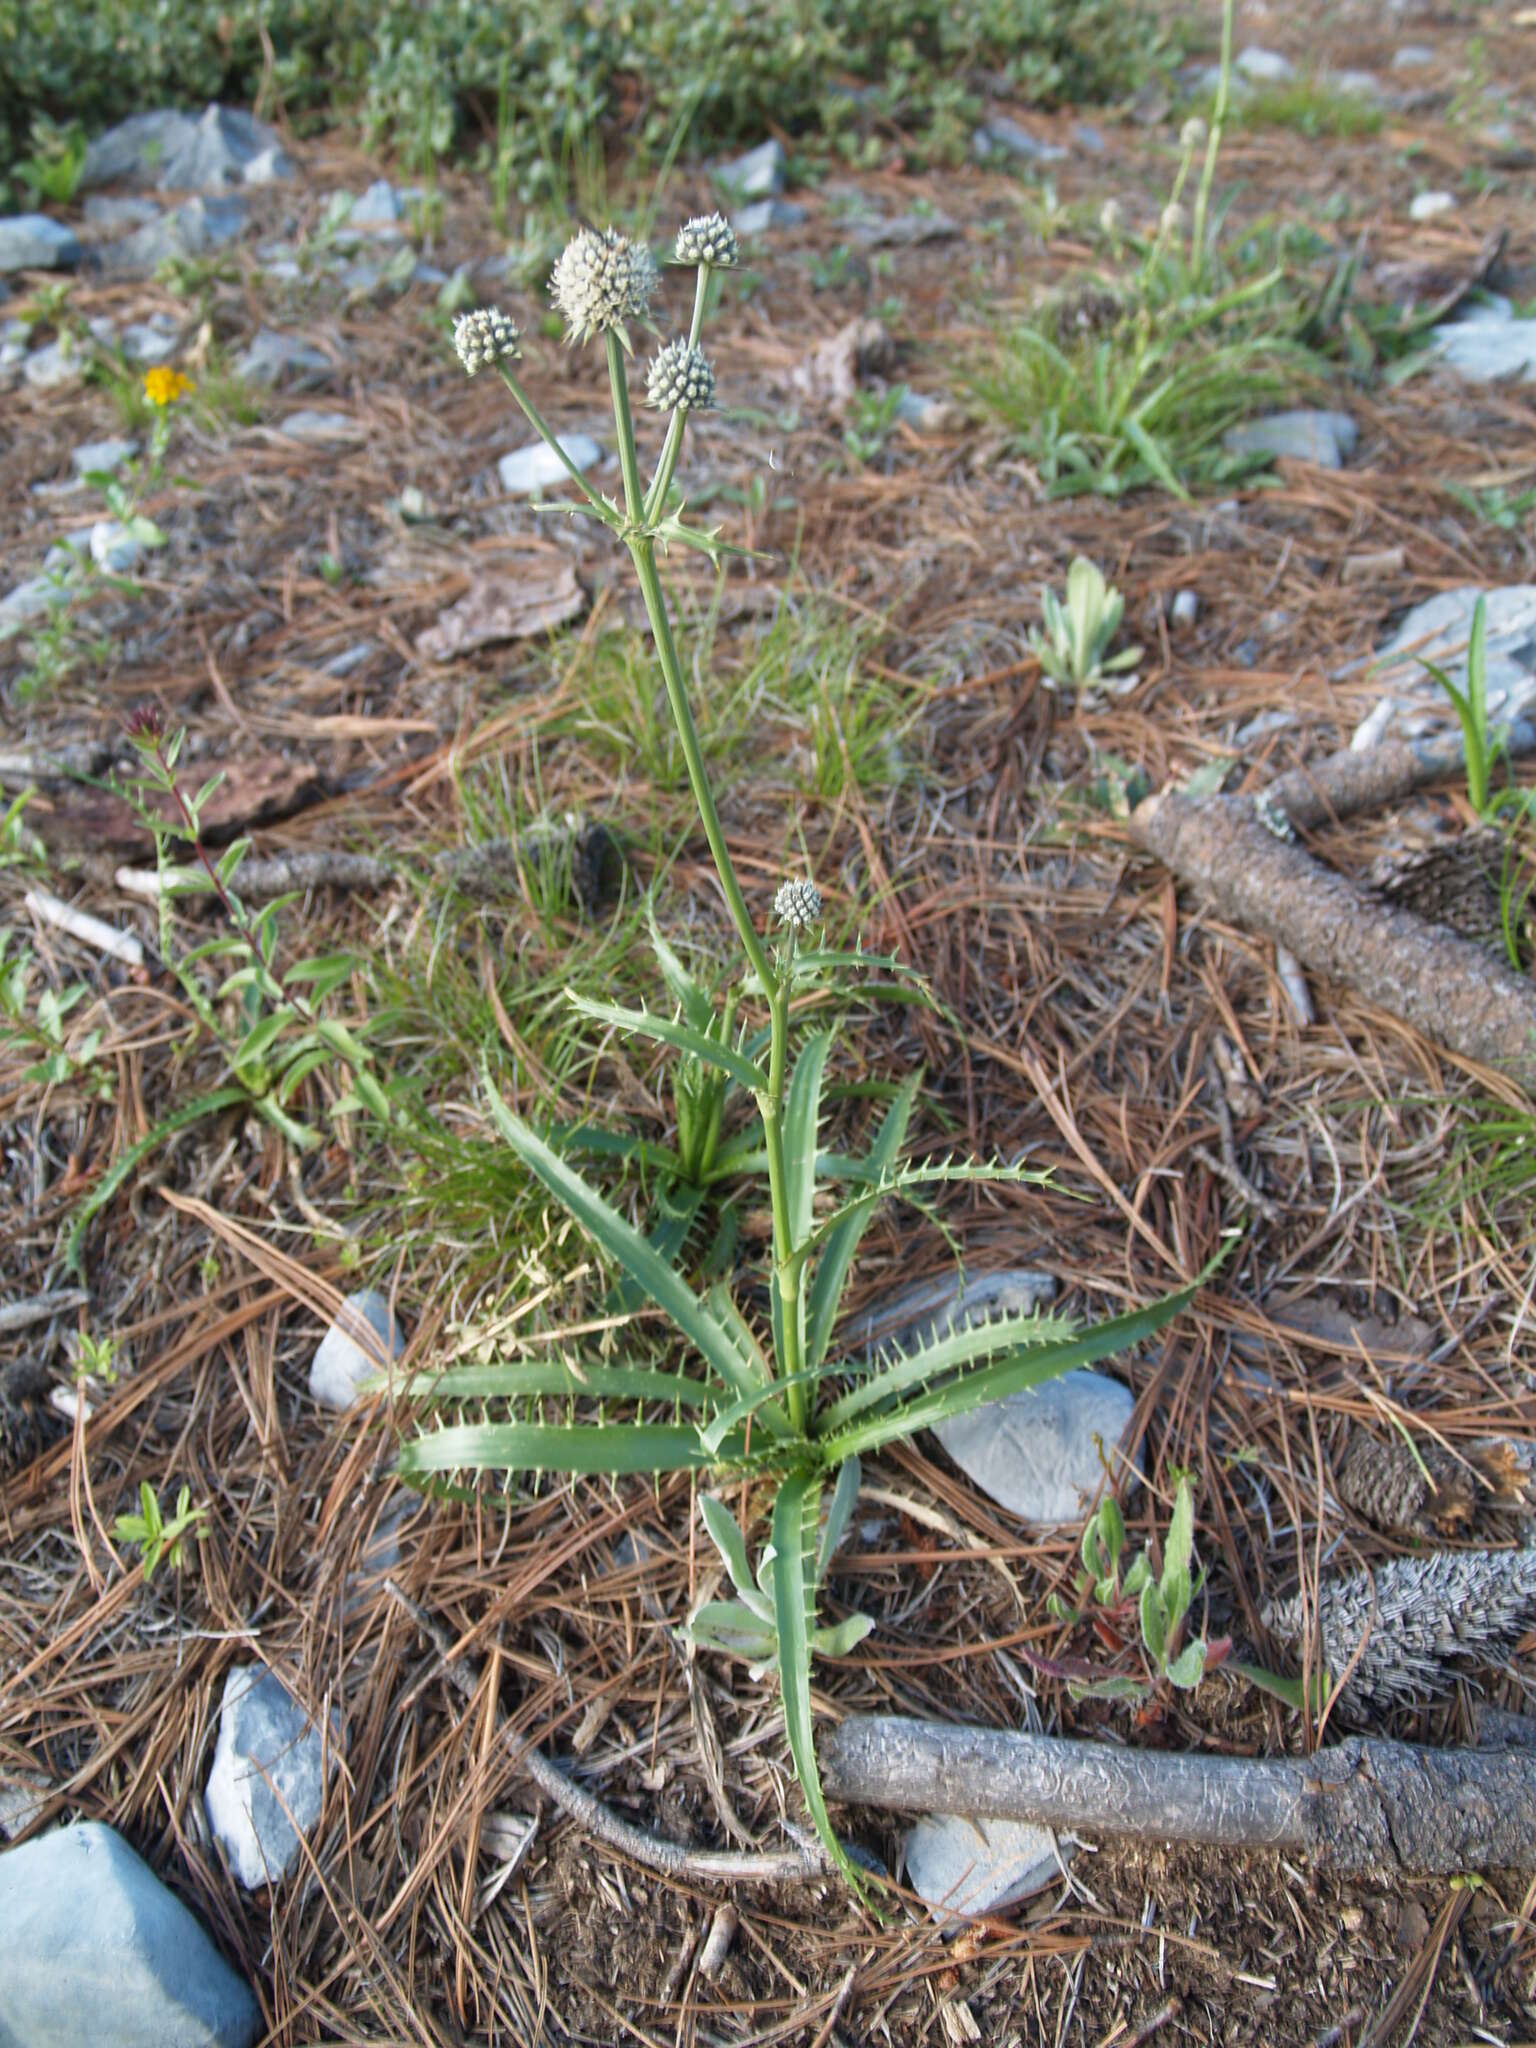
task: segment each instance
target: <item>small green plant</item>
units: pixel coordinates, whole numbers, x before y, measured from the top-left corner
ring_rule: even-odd
[[[844,446],[859,464],[873,463],[884,453],[900,417],[902,406],[908,395],[906,384],[896,384],[877,390],[863,386],[856,391],[846,413],[843,436]]]
[[[35,1055],[22,1072],[22,1080],[47,1086],[58,1086],[84,1078],[101,1101],[111,1099],[112,1077],[105,1069],[93,1071],[105,1031],[97,1025],[71,1042],[66,1031],[66,1019],[92,995],[88,986],[80,982],[60,991],[45,987],[32,1002],[30,991],[32,956],[23,949],[10,953],[11,934],[0,928],[0,1046]]]
[[[1479,490],[1447,482],[1444,488],[1463,508],[1479,520],[1504,532],[1519,532],[1529,526],[1536,526],[1536,485],[1516,493],[1496,485]]]
[[[107,1386],[115,1384],[119,1375],[119,1354],[121,1340],[114,1335],[99,1337],[88,1331],[80,1331],[75,1338],[74,1372],[77,1379],[95,1379]]]
[[[1049,682],[1058,688],[1128,690],[1135,685],[1134,670],[1144,650],[1136,645],[1109,657],[1108,650],[1118,630],[1124,613],[1124,596],[1107,582],[1099,568],[1085,557],[1077,556],[1069,567],[1065,606],[1048,587],[1042,589],[1041,602],[1046,632],[1032,631],[1029,644]]]
[[[482,1075],[490,1119],[517,1160],[670,1325],[685,1359],[559,1357],[550,1351],[445,1373],[424,1394],[430,1404],[506,1401],[508,1420],[462,1420],[426,1430],[400,1450],[401,1474],[423,1483],[452,1472],[554,1470],[572,1474],[721,1472],[742,1482],[749,1523],[727,1536],[720,1514],[711,1515],[749,1621],[746,1655],[761,1668],[776,1660],[789,1750],[812,1820],[827,1851],[857,1890],[866,1885],[831,1828],[816,1767],[810,1684],[812,1654],[851,1641],[858,1624],[820,1631],[816,1595],[832,1552],[820,1525],[823,1488],[832,1481],[835,1523],[858,1490],[858,1459],[884,1445],[1141,1339],[1187,1304],[1198,1280],[1148,1308],[1083,1330],[1053,1315],[1009,1316],[873,1356],[838,1335],[839,1312],[860,1243],[879,1205],[959,1183],[1041,1181],[1027,1167],[938,1160],[902,1164],[921,1077],[913,1072],[897,1085],[863,1154],[830,1151],[821,1141],[829,1075],[851,991],[896,976],[897,963],[822,943],[823,897],[808,878],[780,885],[766,935],[747,903],[715,804],[689,685],[657,563],[658,550],[694,549],[715,562],[728,550],[718,533],[687,524],[670,496],[690,414],[714,402],[715,370],[698,343],[718,280],[738,264],[737,236],[718,213],[686,222],[675,240],[675,263],[695,273],[688,331],[661,346],[645,372],[646,401],[666,422],[649,480],[642,477],[627,367],[631,326],[647,322],[659,277],[648,248],[613,229],[580,231],[556,263],[551,291],[573,344],[598,339],[606,362],[623,495],[609,500],[572,463],[517,377],[522,338],[508,316],[491,307],[462,316],[454,340],[466,374],[493,369],[576,488],[575,513],[595,519],[631,556],[697,817],[741,954],[710,1016],[665,969],[675,1014],[582,998],[582,1014],[695,1065],[683,1088],[694,1130],[710,1143],[719,1096],[699,1089],[698,1069],[713,1068],[752,1110],[733,1160],[746,1198],[765,1196],[773,1243],[761,1273],[765,1313],[756,1322],[723,1279],[701,1290],[577,1167],[559,1131],[542,1133],[506,1105],[487,1068]],[[758,1579],[746,1569],[747,1527],[764,1502],[771,1532]]]
[[[184,1485],[179,1488],[174,1513],[167,1519],[149,1482],[141,1482],[139,1513],[117,1515],[112,1529],[117,1540],[141,1552],[146,1583],[151,1580],[162,1559],[176,1572],[181,1572],[186,1561],[184,1547],[189,1538],[196,1538],[197,1526],[207,1515],[206,1507],[192,1507],[190,1489]]]
[[[1250,128],[1287,128],[1309,138],[1355,139],[1380,133],[1383,123],[1382,111],[1357,95],[1337,90],[1319,81],[1300,80],[1262,89],[1245,98],[1238,112],[1243,125]]]
[[[79,121],[58,124],[43,113],[33,119],[30,138],[32,154],[16,164],[13,174],[36,207],[44,205],[67,206],[75,199],[88,145],[85,129]]]
[[[1197,1688],[1206,1672],[1228,1658],[1230,1641],[1188,1637],[1189,1614],[1205,1578],[1194,1562],[1194,1491],[1188,1475],[1179,1475],[1159,1573],[1149,1555],[1143,1551],[1123,1568],[1127,1530],[1115,1497],[1107,1496],[1085,1526],[1081,1544],[1082,1571],[1078,1580],[1077,1605],[1069,1606],[1053,1594],[1047,1604],[1055,1618],[1070,1628],[1092,1619],[1100,1636],[1132,1646],[1132,1617],[1139,1642],[1140,1672],[1096,1674],[1092,1665],[1070,1660],[1034,1660],[1044,1673],[1065,1678],[1072,1697],[1145,1699],[1163,1685],[1187,1692]]]
[[[1499,807],[1505,793],[1494,794],[1491,777],[1505,746],[1501,735],[1490,727],[1487,700],[1486,671],[1486,601],[1479,595],[1474,606],[1467,648],[1465,689],[1458,686],[1444,668],[1421,657],[1421,665],[1447,695],[1455,711],[1463,737],[1468,801],[1479,819],[1488,819]]]

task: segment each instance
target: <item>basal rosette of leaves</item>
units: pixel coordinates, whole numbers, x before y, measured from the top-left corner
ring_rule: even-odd
[[[1027,1168],[905,1158],[922,1075],[910,1073],[894,1088],[862,1157],[834,1153],[823,1144],[823,1102],[838,1049],[838,1000],[882,980],[908,1000],[924,992],[901,962],[822,943],[823,897],[804,875],[780,885],[765,929],[746,898],[718,815],[691,697],[709,687],[679,655],[657,553],[687,547],[718,562],[728,543],[686,522],[672,491],[687,429],[704,408],[685,399],[716,387],[699,342],[716,288],[737,257],[725,220],[686,223],[673,262],[695,272],[687,338],[664,342],[648,371],[628,355],[641,324],[661,317],[649,252],[612,231],[580,230],[555,267],[551,292],[572,341],[594,342],[605,356],[623,491],[607,498],[569,461],[519,379],[519,337],[505,317],[488,308],[461,316],[454,339],[467,374],[493,369],[580,493],[570,512],[595,518],[630,555],[699,819],[741,952],[735,971],[711,989],[692,978],[652,920],[652,941],[668,1002],[652,1011],[572,995],[576,1009],[620,1034],[661,1046],[676,1064],[677,1148],[586,1128],[541,1129],[508,1106],[484,1071],[487,1113],[506,1145],[598,1250],[637,1303],[662,1311],[672,1339],[658,1355],[648,1324],[605,1334],[619,1340],[594,1357],[579,1346],[450,1370],[420,1387],[430,1426],[401,1449],[400,1471],[415,1483],[459,1488],[453,1475],[487,1471],[614,1475],[686,1471],[756,1482],[768,1529],[753,1570],[748,1535],[716,1499],[702,1510],[737,1597],[704,1605],[692,1618],[694,1640],[779,1676],[790,1752],[818,1835],[854,1885],[864,1885],[833,1832],[820,1789],[811,1724],[811,1658],[844,1653],[867,1632],[867,1617],[821,1620],[817,1595],[858,1492],[861,1458],[920,1430],[1148,1338],[1190,1300],[1199,1280],[1151,1306],[1087,1328],[1053,1315],[1011,1316],[936,1332],[906,1349],[871,1353],[843,1336],[839,1313],[866,1229],[888,1198],[921,1202],[949,1183],[1044,1181]],[[657,1174],[734,1182],[771,1220],[771,1247],[751,1289],[696,1284],[661,1227],[645,1234],[583,1167],[600,1157],[640,1160]],[[643,477],[631,406],[632,373],[667,420],[652,475]]]

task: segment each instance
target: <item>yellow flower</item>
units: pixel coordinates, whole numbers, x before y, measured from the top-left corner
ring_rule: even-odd
[[[163,366],[155,366],[144,373],[143,384],[145,397],[155,406],[164,408],[191,394],[195,388],[193,381],[183,373]]]

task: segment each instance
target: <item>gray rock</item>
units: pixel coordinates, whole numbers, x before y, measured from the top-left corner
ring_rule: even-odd
[[[953,1915],[998,1913],[1052,1884],[1059,1877],[1063,1861],[1051,1830],[1016,1821],[934,1814],[918,1820],[905,1837],[904,1857],[908,1879],[941,1922]]]
[[[238,237],[246,222],[246,203],[237,196],[211,200],[195,198],[153,220],[102,252],[103,268],[118,276],[148,276],[166,260],[198,258]]]
[[[910,247],[954,238],[960,232],[958,224],[948,215],[936,209],[929,211],[913,211],[890,219],[870,222],[855,230],[856,239],[865,247]]]
[[[176,352],[182,327],[174,315],[154,312],[146,321],[131,323],[124,328],[119,338],[120,346],[129,362],[139,367],[149,367],[166,362]]]
[[[57,600],[59,593],[51,575],[46,573],[27,580],[11,589],[0,601],[0,642],[9,639],[29,621],[46,613]]]
[[[404,1338],[384,1296],[373,1288],[349,1294],[339,1315],[317,1348],[309,1373],[309,1390],[319,1404],[341,1413],[351,1406],[362,1383],[383,1371],[404,1350]]]
[[[770,139],[736,159],[716,165],[714,175],[717,183],[734,198],[748,200],[773,197],[783,192],[786,183],[787,161],[784,149],[776,139]]]
[[[363,438],[363,428],[355,418],[346,414],[305,409],[290,415],[280,423],[280,431],[289,438],[312,443],[354,442]]]
[[[1431,190],[1416,195],[1410,204],[1409,211],[1411,221],[1422,223],[1456,210],[1457,201],[1454,194],[1443,190]]]
[[[963,430],[967,422],[964,409],[952,400],[935,395],[917,393],[903,387],[896,409],[897,418],[920,434],[939,434]]]
[[[72,230],[44,215],[30,214],[0,218],[0,275],[22,270],[72,268],[78,264],[82,254],[80,242]]]
[[[1441,667],[1459,689],[1466,691],[1466,650],[1475,603],[1480,594],[1485,600],[1485,667],[1489,716],[1501,721],[1536,712],[1536,583],[1494,587],[1462,586],[1438,594],[1409,610],[1395,633],[1374,658],[1371,666],[1388,693],[1370,716],[1378,739],[1390,728],[1406,737],[1436,727],[1453,728],[1455,715],[1446,697],[1420,664],[1425,659]]]
[[[1282,84],[1291,81],[1296,75],[1294,63],[1281,54],[1256,46],[1249,46],[1240,52],[1235,61],[1235,69],[1249,81],[1262,85]]]
[[[93,561],[109,573],[122,574],[132,568],[143,551],[143,543],[117,520],[105,519],[94,523],[89,532],[89,550]]]
[[[379,179],[369,186],[348,212],[347,221],[350,226],[371,228],[392,226],[404,217],[405,206],[388,179]]]
[[[1015,1394],[940,1424],[934,1432],[948,1454],[984,1492],[1014,1515],[1036,1526],[1051,1527],[1078,1522],[1105,1477],[1098,1444],[1111,1459],[1130,1421],[1135,1398],[1123,1384],[1091,1369],[1075,1369],[1034,1389]],[[1113,1465],[1117,1487],[1135,1477],[1122,1466]]]
[[[318,1821],[324,1805],[324,1764],[333,1762],[340,1729],[333,1725],[328,1751],[322,1732],[271,1671],[258,1663],[233,1667],[226,1677],[214,1760],[203,1798],[208,1821],[239,1883],[249,1891],[280,1881],[300,1860],[300,1837]]]
[[[263,327],[235,363],[236,373],[248,384],[266,388],[285,382],[302,389],[314,388],[335,377],[336,366],[332,359],[317,349],[295,338]]]
[[[201,1923],[110,1826],[88,1821],[48,1833],[0,1856],[0,1926],[3,1930],[4,1966],[0,1971],[0,2040],[9,2048],[76,2048],[87,2041],[117,2048],[247,2048],[264,2030],[259,2006],[248,1986],[220,1955]]]
[[[1061,146],[1040,141],[1019,123],[1004,115],[992,115],[978,127],[973,138],[973,150],[979,157],[1000,154],[1033,163],[1048,163],[1065,159],[1070,153]]]
[[[1352,416],[1339,412],[1299,409],[1272,415],[1231,428],[1223,438],[1227,451],[1238,454],[1259,453],[1334,469],[1341,468],[1358,443],[1358,427]]]
[[[754,237],[770,231],[803,224],[809,217],[808,210],[797,202],[771,198],[741,208],[732,214],[732,224],[740,238]]]
[[[1435,329],[1430,346],[1449,368],[1471,381],[1487,382],[1514,377],[1536,382],[1536,319],[1513,319],[1507,309],[1503,312],[1480,307],[1468,316]]]
[[[1357,69],[1346,69],[1327,74],[1326,83],[1331,90],[1340,95],[1376,102],[1384,97],[1382,84],[1373,72]]]
[[[160,218],[161,208],[153,199],[93,193],[84,198],[82,210],[87,224],[115,230],[139,228]]]
[[[33,389],[44,390],[79,381],[83,374],[88,357],[72,337],[63,336],[28,355],[22,366],[23,379]]]
[[[1199,611],[1199,595],[1194,590],[1184,589],[1175,594],[1170,607],[1169,615],[1171,623],[1180,628],[1192,627],[1197,622]]]
[[[1071,132],[1073,140],[1083,149],[1092,154],[1103,154],[1108,146],[1102,131],[1092,124],[1079,122],[1074,124]]]
[[[1391,68],[1398,71],[1424,68],[1437,63],[1438,53],[1432,46],[1409,44],[1398,47],[1391,57]]]
[[[568,474],[551,449],[541,440],[519,448],[501,457],[497,466],[502,489],[511,495],[525,495],[568,482]],[[585,472],[600,460],[603,452],[600,443],[583,432],[558,435],[560,445],[577,469]]]
[[[31,1826],[41,1813],[50,1795],[51,1787],[40,1781],[0,1784],[0,1834],[10,1841]]]
[[[211,104],[197,117],[178,110],[162,110],[133,116],[95,139],[87,150],[80,181],[83,190],[119,182],[152,185],[161,191],[220,192],[239,184],[258,184],[293,175],[296,167],[283,151],[277,132],[244,112]]]

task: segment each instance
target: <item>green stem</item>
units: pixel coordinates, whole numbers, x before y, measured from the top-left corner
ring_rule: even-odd
[[[616,528],[618,523],[614,511],[602,498],[570,458],[555,433],[523,390],[511,372],[503,364],[500,369],[503,380],[522,411],[541,438],[553,451],[594,511],[605,524]]]
[[[610,329],[605,332],[604,338],[628,518],[631,526],[637,526],[643,518],[644,502],[640,483],[633,422],[630,406],[623,347],[616,333]]]
[[[657,468],[645,500],[644,517],[647,526],[653,525],[663,512],[680,452],[687,416],[683,410],[676,410],[672,415]],[[699,265],[696,271],[695,298],[688,339],[689,347],[697,347],[707,303],[711,271],[708,265]]]
[[[770,1063],[768,1092],[758,1099],[765,1133],[774,1241],[774,1285],[777,1292],[783,1351],[782,1372],[786,1380],[789,1417],[794,1430],[801,1436],[807,1435],[808,1406],[807,1387],[796,1380],[802,1368],[801,1308],[804,1280],[804,1261],[796,1256],[788,1200],[788,1183],[783,1144],[782,1118],[787,1060],[788,981],[778,984],[770,1000]]]
[[[1198,284],[1203,275],[1205,259],[1205,227],[1208,205],[1220,150],[1223,128],[1228,106],[1232,56],[1234,0],[1224,0],[1219,80],[1204,164],[1197,196],[1191,239],[1191,256],[1194,282]]]

